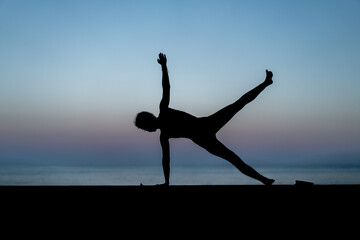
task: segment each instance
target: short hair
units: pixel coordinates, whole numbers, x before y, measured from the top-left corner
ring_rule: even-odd
[[[135,126],[141,129],[151,132],[155,132],[157,129],[157,118],[151,113],[143,111],[143,112],[138,113],[136,117],[134,122]]]

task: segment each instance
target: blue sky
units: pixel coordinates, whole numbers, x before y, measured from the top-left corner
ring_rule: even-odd
[[[126,157],[133,158],[131,152],[155,152],[154,156],[159,156],[158,134],[148,134],[135,128],[133,122],[136,113],[142,110],[158,113],[158,106],[161,96],[161,72],[156,60],[158,52],[167,53],[171,85],[171,107],[186,111],[197,116],[206,116],[229,104],[264,80],[266,68],[274,72],[274,84],[235,117],[219,134],[219,138],[241,155],[242,152],[251,157],[260,154],[277,156],[283,154],[298,155],[302,153],[311,156],[321,153],[330,155],[353,154],[359,156],[360,138],[360,79],[358,71],[360,63],[360,2],[355,0],[341,1],[72,1],[3,1],[0,5],[0,147],[2,159],[9,157],[11,153],[37,149],[57,152],[61,149],[98,149],[102,153],[127,152]],[[197,152],[197,148],[187,141],[179,140],[173,143],[174,151]]]

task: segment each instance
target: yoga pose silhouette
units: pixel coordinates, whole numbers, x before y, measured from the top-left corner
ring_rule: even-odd
[[[271,71],[266,70],[266,78],[264,82],[245,94],[236,101],[213,114],[207,117],[198,118],[185,112],[169,108],[170,96],[170,85],[167,67],[167,59],[165,54],[160,53],[157,60],[162,68],[162,81],[163,93],[159,108],[160,112],[158,118],[148,112],[141,112],[136,115],[135,124],[138,128],[151,132],[155,132],[159,128],[161,132],[160,139],[163,154],[162,163],[165,180],[164,186],[168,186],[170,177],[170,159],[169,138],[188,138],[201,147],[205,149],[210,153],[226,160],[230,162],[244,174],[257,180],[267,185],[271,185],[275,180],[266,178],[242,161],[235,153],[230,150],[219,141],[216,136],[217,132],[240,110],[247,104],[255,99],[265,88],[273,83],[272,78],[273,75]]]

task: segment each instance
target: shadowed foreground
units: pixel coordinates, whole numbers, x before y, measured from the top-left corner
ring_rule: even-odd
[[[4,210],[1,219],[6,219],[6,223],[16,223],[17,227],[31,224],[31,229],[49,227],[56,232],[79,232],[79,236],[87,235],[92,236],[92,232],[97,230],[101,234],[111,233],[121,237],[126,233],[135,234],[150,234],[143,228],[154,230],[157,236],[163,230],[168,230],[170,237],[197,233],[201,236],[211,236],[215,233],[231,236],[239,231],[263,231],[267,229],[268,236],[288,236],[291,230],[291,236],[302,236],[307,237],[316,233],[331,236],[335,233],[340,233],[342,237],[351,235],[357,231],[357,218],[359,214],[360,185],[276,185],[272,186],[256,185],[219,185],[215,186],[172,186],[168,187],[142,186],[0,186],[1,197],[0,202]]]
[[[281,207],[286,205],[313,208],[321,207],[327,204],[333,204],[333,210],[335,206],[350,207],[356,207],[360,199],[360,185],[276,185],[272,186],[252,185],[177,185],[168,187],[150,186],[0,186],[1,201],[10,203],[11,204],[20,203],[25,206],[29,203],[37,205],[51,203],[56,204],[69,205],[76,208],[76,204],[94,204],[96,208],[106,203],[103,207],[124,207],[124,206],[140,208],[149,204],[162,207],[175,207],[200,208],[210,205],[214,211],[221,208],[227,208],[231,209],[237,205],[246,204],[252,207],[258,208],[262,205],[267,205],[272,204],[273,207]]]

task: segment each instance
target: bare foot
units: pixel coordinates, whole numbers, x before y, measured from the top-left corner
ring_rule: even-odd
[[[276,181],[273,179],[268,179],[262,183],[264,183],[264,184],[269,186],[270,185],[271,185]]]
[[[272,76],[273,78],[273,73],[270,71],[266,70],[266,78],[264,82],[268,84],[269,85],[271,85],[273,83]]]

